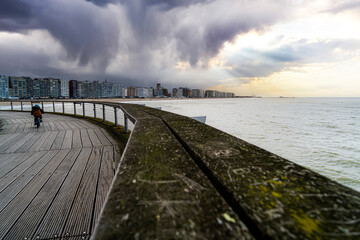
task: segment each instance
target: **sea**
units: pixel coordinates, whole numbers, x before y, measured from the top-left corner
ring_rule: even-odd
[[[206,116],[206,124],[221,130],[267,150],[298,164],[315,171],[360,192],[360,98],[233,98],[231,99],[195,99],[151,101],[145,101],[137,102],[150,107],[159,107],[163,110],[191,117],[198,116]]]
[[[191,117],[200,116],[206,116],[206,124],[221,130],[276,154],[298,164],[315,171],[329,178],[356,190],[360,192],[360,98],[229,98],[227,99],[196,99],[133,101],[126,101],[126,103],[143,104],[150,107],[159,107],[163,110]],[[114,122],[114,109],[106,107],[106,119]],[[86,115],[93,116],[93,104],[86,104]],[[65,105],[65,112],[74,113],[74,106],[71,102]],[[53,112],[52,104],[44,104],[45,112]],[[102,106],[97,104],[96,111],[98,117],[102,117]],[[124,124],[122,112],[118,111],[119,124]],[[76,104],[77,113],[82,115],[82,106]],[[62,104],[56,104],[56,111],[62,112]],[[30,105],[26,105],[23,110],[30,110]],[[10,109],[10,106],[2,106],[1,109]],[[16,105],[14,109],[20,110],[20,106]],[[131,129],[133,125],[129,124]]]

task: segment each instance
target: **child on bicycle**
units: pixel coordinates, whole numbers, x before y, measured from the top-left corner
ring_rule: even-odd
[[[39,105],[36,105],[32,107],[31,115],[35,116],[34,117],[34,125],[36,125],[36,119],[39,118],[42,123],[42,115],[44,112],[40,107]]]

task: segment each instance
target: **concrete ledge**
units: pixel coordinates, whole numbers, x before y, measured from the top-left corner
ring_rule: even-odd
[[[173,157],[186,156],[194,162],[210,182],[212,187],[218,192],[236,214],[237,218],[230,212],[231,219],[245,225],[251,235],[244,235],[242,231],[234,231],[235,238],[278,239],[360,239],[360,194],[353,190],[316,173],[235,137],[186,117],[133,104],[120,104],[126,111],[142,118],[137,124],[122,163],[109,199],[112,204],[107,204],[99,228],[96,237],[100,239],[112,239],[103,234],[110,230],[116,237],[121,238],[128,234],[142,238],[176,238],[175,232],[186,232],[185,236],[193,236],[193,238],[202,238],[204,229],[192,232],[184,226],[189,223],[189,219],[197,219],[196,216],[206,216],[209,211],[217,205],[196,205],[196,211],[190,211],[189,214],[169,216],[166,221],[177,220],[176,226],[167,225],[164,230],[162,224],[155,224],[145,227],[150,219],[156,218],[155,211],[162,218],[161,204],[149,211],[150,205],[145,205],[140,209],[138,204],[148,200],[140,189],[147,189],[146,183],[131,184],[131,179],[138,181],[134,176],[128,177],[127,172],[136,171],[127,169],[136,169],[143,160],[148,169],[153,169],[158,162],[149,162],[149,152],[145,149],[157,148],[161,142],[161,146],[167,146],[171,141],[174,145],[168,150],[159,151],[150,158],[163,159],[156,169],[167,177],[177,165],[185,176],[192,176],[191,169],[181,162],[176,163],[171,160]],[[204,220],[210,228],[205,238],[227,238],[229,233],[223,229],[219,229],[219,224],[211,220],[216,214],[209,219],[205,218],[195,224],[204,224]],[[153,195],[151,201],[158,201],[167,188],[152,188]],[[119,208],[130,192],[137,192],[131,196],[133,204],[126,204],[123,211],[114,212],[115,208]],[[139,227],[125,225],[121,219],[126,218],[128,222],[134,216]],[[177,196],[182,190],[183,186],[171,190],[171,196]],[[168,131],[169,142],[159,136]],[[170,232],[171,227],[174,235],[162,235],[163,230]],[[202,193],[189,192],[200,198]],[[176,153],[175,149],[181,149],[181,154]],[[227,218],[219,218],[224,223]],[[113,228],[122,230],[117,233]],[[147,178],[152,174],[144,174]],[[195,182],[201,181],[199,177]]]

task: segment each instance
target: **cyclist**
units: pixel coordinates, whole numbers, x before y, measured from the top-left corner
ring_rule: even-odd
[[[42,115],[44,112],[40,107],[39,105],[36,105],[32,107],[31,115],[35,116],[34,117],[34,125],[36,125],[36,119],[39,118],[41,123],[42,121]]]

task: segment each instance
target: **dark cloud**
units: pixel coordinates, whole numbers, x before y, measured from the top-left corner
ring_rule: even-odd
[[[33,30],[47,31],[56,41],[60,43],[66,53],[67,59],[61,51],[56,55],[52,53],[42,53],[53,61],[59,61],[58,72],[67,75],[74,74],[88,78],[92,73],[94,77],[110,75],[133,82],[148,82],[185,80],[184,78],[175,76],[174,67],[179,61],[189,63],[193,69],[203,69],[207,67],[209,60],[217,55],[225,43],[233,41],[236,36],[252,31],[263,31],[277,22],[287,18],[294,7],[293,1],[289,0],[268,1],[262,0],[133,0],[75,0],[71,1],[55,0],[50,1],[36,0],[0,0],[0,31],[13,32],[28,34]],[[277,59],[278,62],[289,60],[285,53],[268,53],[270,58]],[[30,68],[31,61],[23,65],[23,72],[27,72],[26,68],[35,73],[36,68]],[[78,72],[74,67],[66,69],[64,61],[78,67]],[[49,39],[38,39],[38,46]],[[28,56],[21,58],[18,52],[20,61],[28,61]],[[244,63],[241,71],[245,71],[249,63]],[[194,77],[196,73],[192,72],[188,77]],[[57,68],[53,64],[49,69]],[[264,66],[264,70],[272,67]],[[35,53],[35,58],[41,53]],[[43,67],[47,67],[46,60]],[[0,58],[4,60],[3,54]]]

